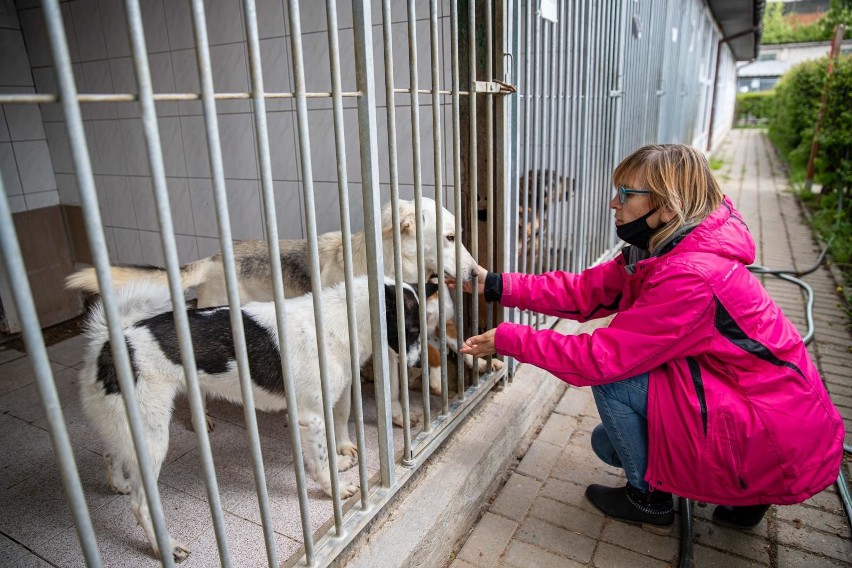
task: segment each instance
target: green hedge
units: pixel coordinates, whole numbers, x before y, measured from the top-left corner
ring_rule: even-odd
[[[738,93],[736,97],[736,107],[735,114],[738,125],[753,124],[760,124],[765,122],[770,119],[774,108],[774,91],[763,91],[765,92],[743,93]]]
[[[825,104],[817,138],[819,149],[815,162],[814,182],[822,186],[820,194],[813,194],[808,191],[798,191],[813,211],[813,226],[823,239],[830,242],[829,251],[834,261],[845,273],[848,281],[852,283],[852,103],[852,56],[841,56],[835,64],[827,86]],[[799,183],[804,181],[820,103],[827,77],[828,57],[819,60],[802,63],[789,70],[776,85],[774,103],[769,124],[769,137],[790,165],[792,181]],[[846,291],[847,299],[852,304],[851,291]]]
[[[800,182],[804,180],[816,121],[819,113],[819,105],[827,75],[828,57],[819,60],[805,62],[794,67],[785,74],[776,86],[773,109],[770,113],[769,137],[789,162],[794,181]],[[852,107],[852,56],[841,56],[836,63],[828,87],[826,101],[818,139],[820,146],[820,151],[816,161],[815,182],[824,185],[828,189],[849,184],[852,180]]]

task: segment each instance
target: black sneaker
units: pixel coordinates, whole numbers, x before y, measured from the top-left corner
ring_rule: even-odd
[[[673,501],[670,493],[659,491],[643,492],[627,483],[625,487],[612,488],[594,484],[587,487],[585,494],[588,501],[608,517],[622,521],[640,525],[645,529],[657,534],[666,535],[671,534],[674,523]]]
[[[755,528],[761,521],[764,515],[768,509],[770,505],[736,506],[730,506],[718,505],[714,510],[712,517],[713,521],[720,525],[743,530],[747,530]]]

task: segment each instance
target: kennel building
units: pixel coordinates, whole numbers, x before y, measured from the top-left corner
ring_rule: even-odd
[[[365,232],[370,284],[373,382],[362,385],[353,362],[353,427],[360,457],[358,466],[339,475],[331,459],[334,498],[327,498],[305,474],[293,399],[285,415],[254,413],[241,319],[232,319],[245,408],[209,401],[217,429],[207,434],[181,288],[171,284],[188,393],[176,403],[170,449],[157,478],[142,443],[136,444],[157,539],[167,551],[169,533],[192,549],[183,565],[328,565],[361,544],[371,521],[498,383],[508,388],[524,369],[506,361],[502,369],[481,373],[453,363],[441,320],[434,338],[441,354],[441,395],[430,394],[427,380],[401,365],[406,422],[401,429],[391,425],[389,370],[381,277],[393,273],[382,260],[381,206],[429,197],[455,215],[457,260],[464,245],[481,264],[492,270],[581,270],[618,252],[607,203],[612,194],[608,175],[621,158],[643,143],[683,141],[711,152],[732,124],[736,61],[755,57],[762,2],[645,1],[589,2],[550,0],[315,2],[255,0],[3,0],[0,4],[0,226],[3,262],[0,286],[3,331],[21,334],[26,350],[14,380],[3,377],[3,454],[15,465],[0,472],[5,495],[0,503],[4,564],[173,566],[171,554],[156,560],[124,497],[111,494],[103,477],[99,444],[84,422],[75,381],[85,341],[73,338],[60,361],[47,349],[42,329],[81,315],[84,298],[63,288],[63,278],[78,267],[94,265],[102,279],[103,299],[112,334],[120,333],[107,268],[111,263],[165,266],[175,283],[179,265],[222,251],[231,306],[238,306],[232,240],[266,240],[273,268],[278,269],[278,239],[308,239],[314,296],[319,298],[316,235],[329,231]],[[472,303],[459,291],[453,296],[453,319],[463,337],[506,319],[549,327],[551,319]],[[135,439],[141,441],[127,350],[113,340],[118,375]],[[274,300],[279,328],[287,319],[281,279],[276,276]],[[286,386],[292,363],[285,335],[279,343]],[[345,501],[338,497],[340,482],[357,483],[363,491]],[[422,239],[418,239],[420,294],[426,279]],[[325,401],[326,432],[332,432],[331,401]],[[345,324],[351,333],[368,322],[354,321],[351,311]],[[321,300],[315,300],[316,323],[320,327]]]

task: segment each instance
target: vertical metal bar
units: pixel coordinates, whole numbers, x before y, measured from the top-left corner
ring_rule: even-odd
[[[539,211],[541,227],[539,235],[540,247],[538,262],[538,273],[549,270],[549,247],[551,239],[551,228],[548,217],[550,213],[549,208],[549,202],[551,188],[552,162],[551,158],[552,154],[554,125],[553,106],[554,65],[555,59],[553,45],[555,25],[548,21],[545,25],[543,52],[545,63],[543,86],[544,105],[543,112],[543,124],[542,169],[539,179]]]
[[[114,293],[107,250],[97,200],[90,160],[65,33],[58,2],[54,0],[44,0],[43,5],[51,50],[55,67],[74,165],[77,176],[87,235],[92,251],[93,259],[102,295],[102,301],[108,324],[109,339],[122,397],[127,415],[142,481],[150,511],[158,548],[164,552],[170,550],[170,544],[145,436],[126,345],[122,331]],[[170,553],[160,555],[165,566],[174,566],[174,561]]]
[[[349,199],[348,194],[348,181],[343,112],[343,102],[340,69],[340,56],[336,0],[326,0],[326,5],[332,91],[335,145],[337,164],[338,192],[340,207],[340,217],[344,267],[344,275],[347,294],[347,319],[350,342],[350,365],[352,381],[352,404],[355,415],[356,439],[360,459],[358,460],[359,478],[362,508],[366,510],[368,502],[368,477],[366,461],[366,449],[360,376],[360,360],[357,324],[353,295],[354,291]]]
[[[558,50],[560,57],[558,85],[559,100],[558,137],[557,150],[558,162],[556,184],[558,198],[555,205],[555,218],[557,226],[554,251],[553,268],[557,270],[565,270],[563,258],[564,250],[567,249],[564,212],[567,205],[568,179],[566,168],[568,119],[567,114],[567,93],[566,76],[568,58],[567,49],[567,32],[568,28],[566,10],[567,0],[561,0],[559,6],[559,45]]]
[[[375,258],[368,269],[373,357],[373,366],[376,382],[377,414],[381,481],[384,487],[390,487],[395,484],[395,473],[393,467],[393,443],[391,429],[390,397],[388,377],[387,340],[386,330],[382,315],[385,311],[384,295],[381,286],[384,274],[381,235],[376,229],[382,223],[379,205],[378,152],[376,136],[376,109],[374,89],[374,73],[372,29],[370,5],[362,0],[354,0],[353,7],[357,87],[361,94],[358,98],[359,138],[361,153],[361,165],[365,234],[368,258]]]
[[[524,133],[523,138],[522,183],[520,200],[522,204],[521,209],[522,218],[521,227],[522,243],[520,272],[532,273],[532,257],[530,249],[531,217],[531,205],[529,197],[534,187],[532,179],[534,173],[532,169],[532,111],[534,107],[534,99],[536,92],[532,77],[533,58],[534,58],[532,38],[533,33],[532,22],[534,13],[531,0],[527,0],[526,7],[525,28],[524,32],[525,40],[524,64],[525,68],[524,93]],[[519,323],[530,324],[530,312],[522,312]]]
[[[438,7],[437,0],[430,0],[430,29],[432,96],[433,145],[435,185],[434,189],[436,212],[436,237],[437,265],[440,271],[439,278],[439,285],[443,279],[444,256],[443,205],[443,180],[441,134],[441,118],[440,71],[439,67],[440,49],[438,29]],[[441,414],[447,414],[449,409],[447,366],[447,353],[445,303],[447,299],[442,292],[439,296],[439,315],[438,330],[440,345],[441,388]],[[424,392],[429,393],[428,376],[428,356],[425,357],[423,384]]]
[[[542,24],[540,15],[537,11],[535,17],[535,30],[533,59],[535,63],[534,72],[533,95],[534,111],[532,161],[532,182],[530,213],[533,225],[531,234],[530,251],[531,260],[530,264],[531,272],[535,273],[538,266],[538,242],[542,231],[541,220],[538,216],[538,202],[539,188],[542,182],[541,157],[543,149],[542,126],[542,114],[544,102],[542,95],[543,89],[542,64],[543,55],[542,36]],[[539,327],[541,320],[540,313],[530,314],[530,319],[535,321],[534,326]]]
[[[297,457],[294,464],[306,554],[306,558],[311,559],[313,555],[313,543],[311,534],[303,463],[298,457],[302,456],[301,438],[298,431],[298,409],[294,391],[286,329],[286,310],[283,293],[283,280],[281,269],[269,144],[256,8],[253,0],[244,0],[244,11],[249,57],[249,66],[251,86],[261,179],[261,192],[273,281],[273,293],[276,309],[276,320],[287,402],[293,452]],[[270,568],[278,564],[268,500],[255,416],[253,412],[244,414],[249,429],[255,480],[268,560]],[[247,384],[243,391],[244,398],[250,390]],[[223,195],[221,205],[228,205]],[[238,292],[235,286],[233,293],[236,299]],[[329,447],[329,454],[334,452],[333,447]]]
[[[495,169],[494,156],[494,93],[485,93],[486,106],[485,110],[486,142],[486,268],[489,272],[494,270],[494,174]],[[485,30],[485,81],[490,84],[493,80],[493,32],[494,22],[492,12],[492,0],[485,0],[484,26]],[[486,329],[493,329],[494,309],[493,303],[486,303]],[[486,361],[486,369],[490,370],[493,356],[489,355]],[[473,230],[478,233],[478,226],[474,226]]]
[[[476,82],[477,59],[476,24],[476,0],[469,0],[468,4],[469,36],[468,54],[469,58],[469,76],[470,140],[469,145],[470,151],[469,168],[470,192],[469,198],[471,219],[470,250],[474,258],[478,258],[478,174],[477,117]],[[479,335],[478,297],[475,297],[471,303],[471,335]],[[471,372],[474,384],[479,384],[478,361],[474,356]],[[478,289],[478,276],[474,276],[472,283],[472,289]]]
[[[396,110],[394,88],[392,37],[392,17],[390,0],[382,0],[382,22],[385,71],[385,88],[388,134],[388,150],[391,190],[391,201],[394,253],[394,269],[396,289],[397,335],[399,340],[397,353],[405,353],[405,322],[402,284],[403,280],[403,270],[401,256],[402,245],[401,241],[399,211],[399,185],[398,176],[396,124]],[[400,355],[397,359],[397,378],[391,374],[391,380],[399,380],[399,393],[403,414],[403,464],[413,464],[408,385],[408,368],[406,358]]]
[[[66,497],[87,566],[98,567],[102,566],[90,517],[64,419],[30,287],[15,230],[15,226],[8,203],[3,182],[0,177],[0,251],[15,307],[20,318],[23,338],[34,372],[39,393],[48,423],[51,439]]]
[[[455,223],[455,243],[456,274],[461,274],[462,244],[461,236],[462,232],[461,144],[460,105],[459,48],[458,43],[459,27],[458,0],[450,0],[450,12],[451,72],[452,78],[451,93],[453,141],[452,155],[453,163],[453,171]],[[455,291],[454,315],[457,331],[457,340],[460,344],[464,340],[463,305],[463,289],[459,286]],[[465,399],[464,376],[464,364],[460,362],[457,366],[457,387],[458,397],[461,402]]]
[[[411,109],[414,189],[416,239],[418,278],[418,298],[425,298],[425,268],[422,217],[422,182],[420,136],[418,67],[415,0],[408,0],[407,7],[410,92],[410,101]],[[423,415],[423,429],[427,432],[431,430],[431,415],[428,382],[428,357],[421,357],[422,383],[426,388],[422,388]],[[422,300],[419,304],[420,330],[421,352],[428,354],[428,343],[426,309],[426,303]]]
[[[288,0],[288,8],[291,36],[291,43],[297,117],[299,151],[303,180],[303,191],[310,263],[312,299],[318,351],[317,355],[320,371],[320,378],[332,495],[334,517],[338,536],[342,534],[343,527],[342,506],[339,491],[339,478],[337,466],[337,452],[333,424],[333,401],[329,392],[328,373],[322,304],[322,280],[320,271],[311,154],[311,149],[307,106],[300,12],[298,0]],[[253,9],[253,0],[246,0],[247,7],[250,2]],[[260,75],[258,48],[258,66],[256,72]]]
[[[512,272],[520,271],[519,258],[522,253],[519,244],[522,238],[520,208],[521,182],[522,177],[521,160],[521,102],[524,97],[526,86],[522,84],[521,61],[526,58],[521,56],[521,26],[523,13],[521,8],[522,0],[510,0],[512,9],[507,12],[506,21],[511,30],[513,70],[512,75],[513,82],[517,85],[517,94],[512,99],[511,116],[512,132],[512,167],[508,182],[509,192],[511,200],[507,206],[506,218],[510,225],[510,235],[508,263],[508,270]],[[507,369],[507,376],[511,381],[517,364],[515,358],[507,357],[505,361]],[[506,321],[519,322],[519,311],[515,308],[509,308],[506,313]]]

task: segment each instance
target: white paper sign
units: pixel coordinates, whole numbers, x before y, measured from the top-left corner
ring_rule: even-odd
[[[557,4],[556,0],[541,0],[540,5],[539,12],[541,17],[554,23],[558,22],[557,21]]]

